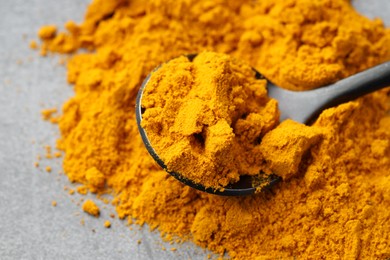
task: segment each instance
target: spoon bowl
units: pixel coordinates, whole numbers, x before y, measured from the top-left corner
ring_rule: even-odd
[[[137,95],[136,102],[136,118],[139,131],[146,148],[150,154],[158,164],[161,168],[181,182],[193,188],[206,192],[217,195],[232,196],[249,195],[255,193],[257,188],[262,187],[263,190],[271,188],[271,187],[282,179],[278,176],[273,174],[271,175],[260,174],[257,176],[253,176],[245,175],[241,176],[239,181],[234,183],[227,186],[222,190],[219,189],[207,188],[203,185],[199,183],[196,183],[189,179],[184,177],[179,173],[173,171],[169,171],[163,160],[159,156],[157,152],[154,149],[149,139],[145,130],[141,125],[142,117],[144,110],[141,105],[143,93],[145,88],[149,81],[151,74],[149,74],[145,79]],[[154,70],[156,70],[160,67],[158,67]]]
[[[390,61],[354,75],[339,81],[333,84],[313,90],[305,91],[292,91],[280,88],[267,79],[267,86],[268,96],[277,100],[280,113],[280,122],[288,118],[304,124],[311,124],[323,110],[352,100],[390,85]],[[196,183],[176,172],[170,171],[154,149],[149,139],[145,130],[141,124],[144,111],[142,107],[142,98],[146,87],[150,79],[152,73],[158,70],[160,65],[154,71],[147,76],[143,82],[138,92],[136,100],[136,120],[141,137],[148,151],[161,168],[181,182],[193,188],[213,194],[227,196],[234,196],[249,195],[261,191],[269,190],[274,185],[283,179],[275,174],[268,175],[261,173],[254,176],[242,175],[238,182],[230,184],[223,189],[207,188],[200,183]],[[266,79],[263,75],[254,69],[256,79]],[[195,58],[197,54],[191,54],[187,56],[191,62]]]

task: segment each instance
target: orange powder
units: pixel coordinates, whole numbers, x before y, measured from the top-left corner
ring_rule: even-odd
[[[277,102],[268,98],[266,94],[266,80],[256,80],[255,73],[251,67],[231,58],[227,55],[210,52],[202,52],[192,61],[182,57],[172,60],[153,73],[142,98],[142,104],[144,111],[142,124],[154,148],[170,170],[206,187],[220,188],[239,180],[240,175],[255,175],[260,173],[262,163],[264,159],[259,151],[259,144],[264,134],[276,125],[279,119],[279,113],[277,109]]]
[[[83,211],[84,211],[89,214],[95,217],[98,217],[100,214],[100,210],[98,206],[91,200],[87,200],[83,203],[82,207]]]
[[[111,226],[111,222],[107,220],[107,221],[104,222],[104,227],[106,228],[110,228]]]
[[[232,197],[228,198],[201,193],[183,185],[160,169],[146,151],[138,132],[134,113],[135,97],[142,81],[154,67],[182,54],[199,53],[206,50],[229,54],[253,66],[273,82],[283,87],[301,90],[320,87],[379,63],[390,59],[390,31],[384,27],[380,20],[370,20],[359,15],[346,0],[332,0],[194,1],[153,0],[149,1],[124,1],[102,0],[91,3],[83,24],[66,23],[67,33],[57,33],[54,38],[43,37],[42,50],[69,53],[83,47],[93,52],[74,55],[68,63],[68,81],[74,85],[75,95],[64,104],[59,124],[61,136],[57,146],[64,151],[63,169],[71,181],[81,183],[90,189],[87,171],[94,167],[105,176],[105,186],[96,189],[98,193],[112,189],[118,217],[141,224],[146,223],[153,229],[159,229],[166,238],[190,239],[199,245],[219,253],[227,252],[230,257],[240,259],[321,258],[325,256],[330,259],[385,259],[390,257],[390,195],[390,145],[389,88],[324,112],[313,126],[307,127],[288,121],[269,133],[269,137],[263,139],[266,161],[272,170],[285,175],[286,180],[275,187],[271,192],[243,198]],[[286,151],[284,147],[293,147],[291,142],[297,142],[296,150]],[[280,160],[279,154],[288,160]]]

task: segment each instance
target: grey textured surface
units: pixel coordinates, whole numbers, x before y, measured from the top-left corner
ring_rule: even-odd
[[[103,227],[103,222],[114,209],[108,205],[99,220],[82,213],[80,207],[76,203],[81,197],[77,195],[70,196],[63,190],[65,186],[72,186],[65,176],[57,174],[61,169],[61,160],[41,161],[40,170],[33,167],[38,154],[44,154],[43,145],[53,145],[58,135],[57,128],[41,120],[40,112],[42,108],[60,107],[63,101],[73,94],[66,82],[66,69],[58,64],[58,56],[42,58],[35,52],[28,48],[29,41],[36,38],[36,32],[42,24],[56,24],[60,26],[69,19],[81,22],[88,0],[0,0],[0,259],[189,259],[204,259],[207,253],[189,243],[178,246],[178,252],[169,252],[170,245],[162,243],[158,234],[149,232],[147,227],[141,228],[135,227],[131,231],[123,222],[116,219],[112,221],[113,226],[110,230]],[[353,1],[358,10],[372,17],[381,17],[390,25],[390,1],[386,0]],[[53,167],[53,173],[47,173],[43,169],[47,164]],[[58,202],[57,208],[50,205],[53,200]],[[80,224],[81,219],[85,219],[85,227]],[[138,239],[142,240],[141,245],[136,244]],[[161,250],[163,244],[168,251]]]

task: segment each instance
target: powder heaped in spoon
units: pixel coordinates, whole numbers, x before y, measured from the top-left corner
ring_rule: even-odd
[[[257,175],[262,169],[263,158],[259,150],[259,143],[264,134],[274,127],[278,123],[279,115],[276,101],[267,97],[266,80],[255,79],[255,73],[251,67],[227,55],[210,52],[202,52],[192,62],[186,57],[180,57],[170,61],[153,73],[145,90],[142,101],[142,105],[145,110],[142,123],[154,148],[165,163],[169,171],[174,171],[187,178],[206,187],[220,188],[239,180],[240,175]]]

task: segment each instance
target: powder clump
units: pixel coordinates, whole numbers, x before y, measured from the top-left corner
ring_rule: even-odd
[[[320,140],[322,131],[313,129],[313,127],[309,127],[290,120],[286,120],[279,125],[278,127],[267,134],[262,141],[260,148],[266,161],[267,161],[271,171],[280,176],[285,180],[290,178],[299,172],[299,168],[303,159],[308,159],[304,157],[306,152]]]
[[[39,31],[38,30],[38,35],[41,39],[46,40],[51,39],[55,37],[57,32],[57,27],[54,25],[48,25],[41,27]]]
[[[111,228],[111,222],[107,220],[104,222],[104,227],[107,228]]]
[[[266,132],[277,124],[279,119],[279,113],[277,109],[277,102],[267,97],[266,84],[265,79],[256,79],[255,72],[251,67],[226,55],[212,52],[204,52],[197,55],[192,62],[186,56],[174,59],[164,65],[157,71],[153,73],[144,91],[142,102],[144,110],[142,124],[154,149],[167,166],[169,171],[173,171],[197,183],[214,188],[222,187],[239,180],[240,175],[254,175],[260,173],[263,158],[259,152],[259,142]]]
[[[98,217],[100,214],[100,210],[98,206],[91,200],[87,200],[83,203],[82,207],[83,211],[91,215],[91,216]]]

